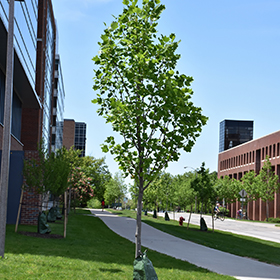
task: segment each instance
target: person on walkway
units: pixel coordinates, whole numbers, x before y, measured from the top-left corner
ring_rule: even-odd
[[[104,210],[105,203],[104,198],[101,203],[102,209],[103,212]]]

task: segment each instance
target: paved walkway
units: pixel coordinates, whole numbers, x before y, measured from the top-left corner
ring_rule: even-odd
[[[154,228],[142,222],[142,246],[146,247],[159,252],[191,263],[209,270],[220,274],[229,275],[242,280],[273,280],[280,279],[280,266],[276,266],[263,263],[216,250],[181,239],[165,233]],[[120,217],[106,211],[102,212],[101,210],[91,209],[91,213],[103,220],[108,227],[119,235],[135,243],[135,236],[136,222],[133,218]]]

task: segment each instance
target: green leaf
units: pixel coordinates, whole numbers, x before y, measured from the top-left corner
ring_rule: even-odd
[[[101,34],[101,39],[105,42],[109,41],[108,40],[108,36],[104,34],[102,36]]]
[[[121,2],[125,5],[128,5],[129,4],[129,0],[123,0],[123,2]]]
[[[118,23],[116,22],[112,22],[111,26],[112,30],[113,30],[117,29],[118,25]]]
[[[108,146],[103,144],[101,146],[102,152],[107,153],[109,150]]]

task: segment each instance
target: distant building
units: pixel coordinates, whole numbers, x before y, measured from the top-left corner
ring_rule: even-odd
[[[224,120],[220,123],[219,148],[219,152],[221,152],[239,145],[249,141],[253,139],[253,121],[237,120]]]
[[[71,119],[65,119],[64,121],[63,134],[63,146],[64,146],[68,149],[70,149],[73,145],[75,149],[77,149],[81,150],[81,155],[79,156],[83,157],[85,156],[86,142],[86,123],[82,122],[75,122],[75,120]]]
[[[227,150],[219,153],[218,158],[218,178],[227,176],[239,180],[249,171],[253,171],[257,174],[259,173],[265,161],[266,156],[268,156],[272,166],[272,169],[280,179],[280,131],[278,131],[262,137],[242,144]],[[266,216],[266,209],[265,202],[258,198],[258,200],[249,202],[247,206],[247,215],[252,220],[264,220]],[[275,199],[269,205],[269,216],[275,218],[280,216],[280,194],[275,192]],[[229,207],[231,217],[236,217],[236,212],[240,207],[240,202],[236,200],[236,203],[231,204]]]

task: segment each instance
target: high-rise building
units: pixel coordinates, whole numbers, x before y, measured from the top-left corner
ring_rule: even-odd
[[[85,156],[86,142],[86,123],[82,122],[75,122],[75,120],[71,119],[65,119],[64,121],[63,134],[63,146],[65,146],[68,150],[72,147],[74,147],[77,151],[77,149],[81,150],[81,155],[79,156],[83,157]]]
[[[82,122],[76,122],[75,125],[75,149],[77,149],[81,150],[81,155],[79,156],[83,157],[85,156],[86,142],[86,123]]]
[[[23,159],[38,157],[37,151],[38,145],[43,139],[45,147],[48,151],[53,150],[62,146],[62,132],[64,92],[60,58],[57,54],[57,30],[51,0],[26,0],[20,2],[15,0],[14,39],[14,65],[13,88],[11,143],[11,161],[8,196],[8,223],[14,223],[16,215],[13,209],[18,209],[21,188],[23,181],[22,173]],[[4,113],[5,85],[9,6],[9,0],[0,0],[0,122],[0,155],[2,148],[3,119]],[[24,191],[23,200],[23,205],[21,223],[37,223],[37,217],[34,212],[39,212],[39,197]],[[52,140],[54,140],[54,144],[52,148]]]
[[[239,120],[224,120],[220,122],[219,148],[219,152],[221,152],[249,141],[253,139],[253,121]]]

